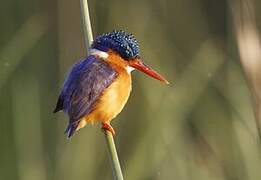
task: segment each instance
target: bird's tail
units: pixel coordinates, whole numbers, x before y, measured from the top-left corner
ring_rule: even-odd
[[[63,110],[63,99],[61,95],[60,95],[57,102],[55,109],[54,108],[53,113],[55,113],[61,110]]]
[[[66,129],[65,132],[65,133],[67,136],[67,138],[71,138],[74,134],[77,129],[79,122],[75,122],[73,123],[69,123],[69,124]]]

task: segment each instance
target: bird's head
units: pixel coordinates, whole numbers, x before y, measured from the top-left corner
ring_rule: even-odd
[[[168,81],[162,76],[143,62],[139,54],[140,52],[139,46],[138,42],[134,36],[123,31],[114,31],[116,30],[112,31],[113,32],[103,34],[97,37],[92,44],[91,49],[94,49],[100,51],[101,53],[105,53],[105,57],[107,52],[111,50],[117,53],[123,60],[127,62],[128,66],[141,71],[146,74],[152,77],[168,84]]]

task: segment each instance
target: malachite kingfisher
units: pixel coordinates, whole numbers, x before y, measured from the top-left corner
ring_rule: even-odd
[[[165,78],[145,64],[144,63],[139,55],[140,51],[138,42],[134,36],[121,30],[122,31],[114,31],[100,35],[94,40],[90,48],[88,57],[84,58],[75,64],[73,66],[69,72],[62,88],[54,113],[62,110],[69,115],[69,122],[65,132],[68,138],[72,137],[74,133],[89,123],[98,122],[102,124],[102,128],[110,131],[115,136],[115,132],[113,128],[110,124],[111,120],[119,114],[128,100],[131,90],[131,71],[136,69],[156,79],[168,84],[168,82]]]

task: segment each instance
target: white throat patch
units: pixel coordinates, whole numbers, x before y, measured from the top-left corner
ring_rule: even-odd
[[[97,50],[99,49],[90,49],[90,55],[98,56],[99,57],[103,59],[105,59],[109,56],[108,53],[107,53],[103,51]]]
[[[134,70],[136,69],[130,66],[127,66],[126,69],[128,73],[130,73]]]
[[[90,55],[98,56],[99,57],[105,60],[108,58],[109,54],[103,51],[96,49],[90,49]],[[128,66],[127,65],[126,70],[129,74],[134,70],[136,69],[130,66]]]

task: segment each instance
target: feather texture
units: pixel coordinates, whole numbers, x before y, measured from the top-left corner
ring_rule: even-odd
[[[69,124],[65,132],[70,138],[74,133],[79,123],[80,119],[92,112],[96,102],[99,98],[102,93],[114,80],[119,74],[105,61],[100,59],[95,56],[88,56],[88,57],[75,64],[72,68],[67,77],[64,84],[60,95],[54,112],[62,110],[68,114],[70,119]]]

